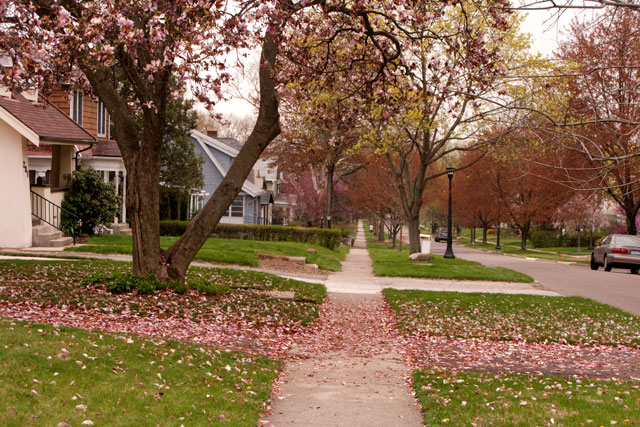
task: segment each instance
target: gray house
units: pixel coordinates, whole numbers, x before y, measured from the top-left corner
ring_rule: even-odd
[[[208,135],[194,130],[189,134],[194,147],[195,154],[203,157],[203,164],[204,188],[200,193],[192,194],[190,201],[190,211],[192,216],[201,209],[215,191],[223,179],[242,146],[237,140],[230,138],[217,138],[215,131],[210,131]],[[242,224],[271,224],[271,206],[274,202],[273,193],[255,185],[253,172],[244,183],[240,192],[220,221],[221,223]]]

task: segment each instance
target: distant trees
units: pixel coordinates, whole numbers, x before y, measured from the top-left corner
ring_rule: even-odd
[[[420,252],[419,227],[423,196],[428,182],[444,174],[446,162],[455,163],[458,153],[485,150],[491,141],[477,138],[481,128],[499,115],[504,105],[502,93],[505,89],[505,77],[511,72],[510,68],[525,60],[527,40],[518,33],[518,16],[486,16],[481,8],[477,9],[470,3],[462,2],[439,10],[436,21],[415,22],[406,30],[421,37],[418,43],[407,42],[412,48],[406,52],[406,62],[410,65],[408,69],[402,69],[390,79],[378,82],[366,116],[370,129],[365,138],[379,153],[384,153],[395,180],[409,228],[410,248],[411,253]],[[432,38],[428,35],[443,28],[451,32],[448,38]],[[464,32],[471,38],[464,42],[459,38]],[[433,12],[427,8],[420,13],[429,14]]]
[[[500,171],[495,169],[497,164],[489,155],[478,159],[478,153],[467,153],[463,158],[462,163],[473,163],[472,167],[461,170],[455,174],[454,183],[455,196],[453,200],[453,210],[457,218],[461,219],[468,226],[474,228],[479,225],[483,231],[482,242],[487,244],[487,233],[489,228],[497,223],[499,210],[502,201],[496,185],[496,174]]]
[[[353,208],[362,215],[376,220],[377,224],[384,224],[392,241],[392,247],[396,248],[396,240],[405,220],[404,213],[397,188],[391,172],[387,166],[385,157],[373,155],[367,158],[366,165],[349,179],[349,188],[348,197]]]
[[[575,126],[560,128],[561,136],[555,139],[563,148],[581,154],[587,163],[576,178],[573,171],[567,169],[567,175],[573,187],[583,189],[599,189],[604,192],[625,212],[627,234],[637,234],[636,217],[640,208],[640,87],[638,83],[640,79],[640,32],[640,12],[624,8],[607,10],[604,15],[588,20],[572,22],[568,39],[560,45],[559,57],[568,63],[571,74],[568,87],[570,99],[568,114]]]

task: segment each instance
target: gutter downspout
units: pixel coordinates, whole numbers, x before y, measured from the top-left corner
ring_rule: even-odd
[[[79,154],[92,148],[93,147],[93,143],[84,149],[77,151],[75,157],[75,170],[79,170],[78,161],[79,160],[78,157]]]

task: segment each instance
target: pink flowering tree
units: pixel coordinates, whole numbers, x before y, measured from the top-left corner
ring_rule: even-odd
[[[416,23],[429,24],[440,17],[431,11],[433,2],[422,0],[411,2],[364,0],[349,3],[335,0],[260,0],[256,1],[152,0],[125,2],[110,0],[0,0],[0,53],[11,58],[13,67],[1,70],[0,83],[20,88],[72,82],[86,88],[102,100],[110,114],[128,175],[127,202],[133,233],[133,272],[140,275],[152,274],[163,280],[183,280],[189,265],[241,187],[258,157],[279,132],[278,85],[287,83],[293,78],[333,75],[326,83],[349,86],[351,93],[370,93],[375,82],[386,81],[402,70],[417,70],[415,61],[408,61],[401,53],[411,45],[418,46],[421,39],[455,39],[460,52],[475,52],[465,56],[479,71],[483,64],[496,62],[483,47],[484,39],[468,29],[462,14],[454,38],[448,29],[434,26],[423,32],[415,32]],[[221,184],[176,243],[166,250],[160,249],[159,228],[159,196],[160,156],[169,98],[180,94],[171,93],[170,82],[172,78],[189,84],[190,90],[197,99],[209,106],[216,102],[227,79],[223,58],[241,47],[261,49],[258,118],[254,128]],[[488,22],[501,24],[500,9],[488,8]],[[488,4],[499,6],[507,5],[501,0],[489,0]],[[450,71],[444,64],[440,70],[445,76]]]

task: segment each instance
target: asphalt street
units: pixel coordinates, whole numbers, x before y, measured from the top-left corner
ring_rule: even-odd
[[[628,269],[614,269],[610,272],[606,272],[601,268],[597,271],[593,271],[586,265],[574,265],[566,263],[528,259],[520,257],[499,254],[471,248],[455,243],[453,247],[455,257],[479,262],[488,267],[504,267],[527,274],[534,278],[544,289],[557,292],[565,296],[580,296],[592,299],[596,301],[614,306],[631,313],[640,316],[640,275],[631,275]],[[443,254],[446,248],[446,243],[438,243],[432,242],[431,253]]]

